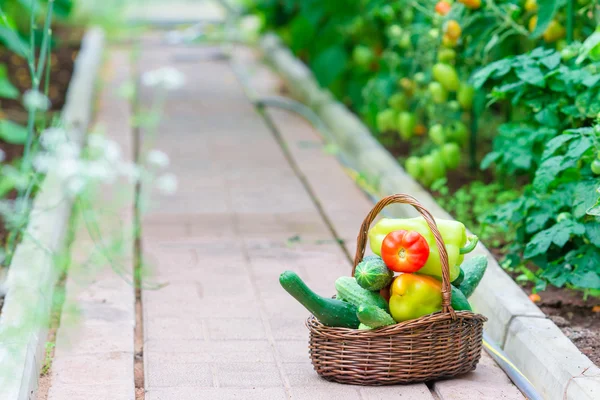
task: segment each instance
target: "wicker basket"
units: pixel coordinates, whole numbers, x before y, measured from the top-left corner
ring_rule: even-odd
[[[306,324],[310,332],[309,348],[311,360],[317,373],[325,379],[341,383],[361,385],[383,385],[422,382],[444,377],[450,377],[474,370],[481,356],[483,325],[487,318],[481,315],[466,311],[455,312],[451,306],[451,290],[449,273],[448,256],[441,235],[431,214],[413,196],[398,194],[384,198],[378,202],[365,219],[358,236],[356,253],[352,275],[356,266],[363,258],[370,224],[386,205],[397,203],[409,204],[416,208],[424,218],[432,231],[439,249],[442,266],[442,311],[416,319],[373,330],[360,330],[325,326],[312,316],[308,318]]]

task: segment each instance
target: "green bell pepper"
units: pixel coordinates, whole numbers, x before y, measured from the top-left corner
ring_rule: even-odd
[[[440,279],[442,278],[440,255],[433,234],[423,217],[417,217],[409,219],[390,219],[384,218],[379,221],[370,229],[368,233],[371,249],[376,255],[381,255],[381,248],[383,240],[390,232],[399,230],[416,231],[424,237],[429,245],[430,249],[430,254],[425,264],[417,273],[436,277]],[[474,249],[478,241],[477,237],[472,235],[468,237],[466,227],[459,221],[436,219],[436,223],[444,241],[448,255],[450,271],[450,281],[454,281],[460,275],[460,265],[464,259],[464,254],[468,253]]]

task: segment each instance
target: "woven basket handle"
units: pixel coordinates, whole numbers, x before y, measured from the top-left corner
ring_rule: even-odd
[[[395,194],[381,199],[374,207],[367,216],[363,222],[357,240],[357,245],[353,268],[352,269],[352,276],[354,276],[355,268],[363,259],[368,238],[368,231],[372,222],[383,209],[387,206],[394,203],[407,204],[413,206],[422,215],[432,232],[440,255],[442,275],[442,311],[445,313],[450,313],[453,318],[455,317],[455,312],[451,306],[451,287],[449,261],[447,251],[435,220],[429,211],[422,206],[414,197],[404,194]]]

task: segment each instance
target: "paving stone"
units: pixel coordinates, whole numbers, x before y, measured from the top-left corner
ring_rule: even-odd
[[[144,353],[145,358],[158,364],[165,360],[169,362],[175,361],[181,363],[199,363],[203,362],[236,363],[274,363],[275,361],[271,345],[267,340],[261,341],[256,340],[248,341],[237,340],[233,341],[213,341],[189,340],[159,339],[161,340],[148,340],[145,342]]]
[[[67,355],[56,353],[53,362],[52,369],[53,373],[52,380],[52,384],[71,385],[93,385],[97,384],[110,385],[131,385],[133,388],[133,358],[130,352],[115,352],[109,353],[83,355]]]
[[[217,383],[220,387],[253,388],[282,387],[282,383],[279,370],[275,364],[265,363],[229,363],[225,364],[214,364]]]
[[[189,339],[200,340],[205,339],[205,330],[204,326],[206,322],[202,320],[188,316],[184,318],[154,317],[149,318],[144,321],[144,337],[146,340],[163,339]]]
[[[523,400],[524,396],[510,381],[489,355],[484,351],[481,359],[475,371],[469,373],[451,380],[444,380],[434,383],[435,392],[443,399],[453,400],[474,398],[488,400],[496,399],[517,400]]]
[[[285,390],[281,388],[249,388],[245,389],[235,388],[224,388],[212,389],[187,387],[187,388],[152,389],[146,392],[145,397],[146,400],[194,400],[198,399],[231,400],[288,400]]]
[[[358,391],[358,388],[352,386],[340,385],[335,385],[328,388],[292,388],[291,391],[293,399],[298,400],[360,400],[361,398]]]
[[[130,400],[135,397],[133,386],[129,383],[125,384],[111,385],[83,385],[71,384],[67,385],[61,384],[53,384],[50,389],[47,399],[50,400]]]
[[[263,324],[260,319],[224,318],[212,318],[208,320],[208,330],[211,340],[263,340],[267,339]]]
[[[145,387],[149,390],[160,387],[184,387],[188,386],[201,387],[213,387],[213,378],[210,366],[205,363],[183,363],[176,359],[170,360],[161,360],[158,363],[153,360],[144,360],[145,371]]]
[[[411,385],[376,387],[366,387],[359,390],[362,400],[433,400],[434,398],[425,384],[413,384]],[[476,397],[472,400],[479,399],[480,398]],[[444,396],[442,399],[446,399]],[[465,399],[469,399],[466,396]]]

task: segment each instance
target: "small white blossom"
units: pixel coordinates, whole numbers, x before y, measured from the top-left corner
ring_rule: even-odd
[[[23,103],[26,109],[31,111],[32,110],[37,110],[46,111],[51,107],[51,103],[47,96],[40,92],[35,90],[27,90],[23,96]]]
[[[95,161],[90,161],[84,167],[84,174],[90,178],[98,180],[106,183],[110,183],[114,182],[116,178],[116,174],[113,166],[103,162]]]
[[[90,148],[99,149],[103,149],[106,141],[104,137],[100,134],[96,133],[93,133],[88,135],[87,139],[87,143]]]
[[[59,128],[48,128],[41,133],[40,138],[40,142],[43,147],[48,150],[56,148],[67,141],[67,133],[63,129]]]
[[[59,159],[57,165],[57,172],[58,176],[64,179],[69,179],[77,176],[81,171],[81,166],[77,159],[66,158],[64,159]]]
[[[170,195],[175,193],[177,189],[177,179],[175,175],[171,174],[163,174],[157,179],[156,184],[157,188],[164,194]]]
[[[140,169],[137,165],[129,163],[120,163],[118,166],[118,172],[130,182],[133,183],[137,182],[141,178],[141,173]]]
[[[109,162],[116,162],[120,159],[121,155],[121,150],[119,146],[116,142],[108,140],[106,140],[104,146],[104,158]]]
[[[181,88],[185,82],[185,77],[180,71],[172,67],[163,67],[158,69],[146,72],[142,76],[142,82],[145,86],[152,87],[162,87],[168,90],[175,90]]]
[[[166,168],[169,164],[169,159],[168,155],[163,152],[159,150],[150,150],[147,156],[147,162],[151,165],[161,168]]]
[[[55,158],[48,153],[39,153],[35,155],[32,161],[33,166],[36,171],[40,173],[47,173],[52,165]]]
[[[86,181],[83,177],[77,176],[76,176],[66,182],[66,191],[70,196],[74,197],[78,195],[84,190],[86,185]]]

